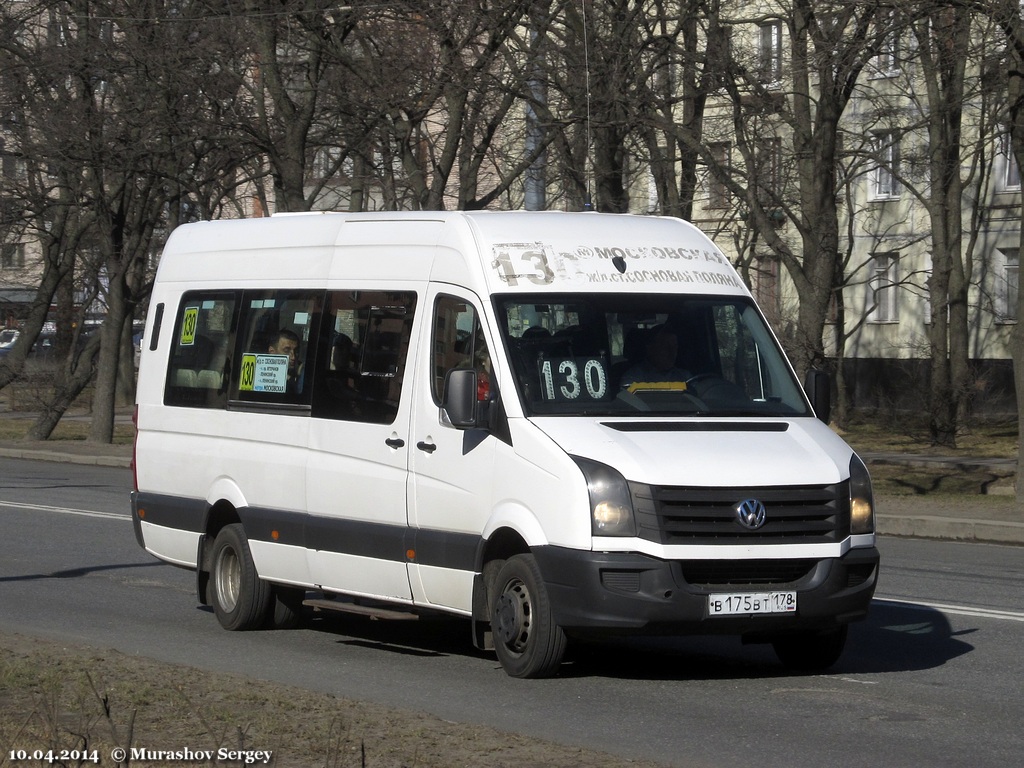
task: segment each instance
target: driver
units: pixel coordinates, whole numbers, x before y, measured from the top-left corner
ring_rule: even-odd
[[[676,333],[663,324],[651,329],[645,343],[645,356],[643,360],[626,371],[621,382],[621,387],[626,388],[636,383],[684,382],[692,376],[685,370],[676,365],[678,350],[678,341]]]

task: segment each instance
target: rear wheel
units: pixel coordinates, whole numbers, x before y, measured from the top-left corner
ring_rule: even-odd
[[[306,594],[304,589],[287,587],[273,587],[273,604],[270,613],[268,626],[273,629],[290,629],[298,626],[301,621],[302,605]]]
[[[242,525],[236,523],[224,527],[216,537],[212,553],[211,584],[211,595],[215,614],[223,628],[230,630],[249,630],[261,628],[266,621],[272,605],[273,595],[271,586],[259,578],[254,565]]]
[[[564,632],[554,621],[548,594],[535,559],[530,555],[516,555],[506,561],[499,571],[493,585],[490,603],[490,619],[496,653],[502,666],[510,676],[520,678],[538,678],[551,676],[556,673],[565,654],[567,642]]]
[[[785,666],[793,670],[803,672],[812,672],[821,671],[830,667],[837,662],[844,649],[848,632],[848,625],[843,625],[836,628],[823,631],[811,631],[776,637],[772,644],[778,658]]]

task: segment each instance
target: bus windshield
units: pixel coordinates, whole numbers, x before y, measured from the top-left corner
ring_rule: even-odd
[[[599,294],[585,294],[497,296],[494,304],[521,398],[528,415],[614,415],[787,417],[812,415],[806,399],[776,342],[749,298],[664,294]]]

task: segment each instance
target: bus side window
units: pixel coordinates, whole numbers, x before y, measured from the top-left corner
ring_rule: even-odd
[[[323,301],[323,292],[306,290],[275,290],[247,291],[243,295],[239,337],[242,343],[238,373],[230,388],[237,400],[255,404],[298,406],[309,405],[312,387],[309,375],[314,366],[315,342]]]
[[[207,408],[225,408],[227,400],[227,384],[231,370],[231,356],[234,344],[237,320],[238,292],[191,292],[184,295],[175,320],[175,330],[170,353],[164,400],[165,405]]]
[[[386,424],[396,419],[400,400],[416,303],[416,293],[409,291],[338,291],[329,293],[320,335],[312,407],[312,417]]]
[[[450,296],[440,296],[435,303],[432,346],[433,356],[433,394],[435,402],[440,405],[443,398],[443,388],[446,375],[449,370],[460,368],[473,368],[477,371],[478,400],[487,400],[492,398],[491,381],[491,359],[477,315],[476,309],[464,299]]]

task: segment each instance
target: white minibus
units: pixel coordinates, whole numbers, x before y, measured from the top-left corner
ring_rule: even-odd
[[[569,641],[627,635],[729,634],[772,645],[783,664],[802,671],[830,667],[844,650],[848,624],[866,615],[878,572],[871,480],[860,458],[827,426],[828,378],[813,371],[804,390],[745,285],[720,250],[694,226],[679,219],[562,212],[418,212],[357,214],[315,213],[185,224],[172,233],[160,262],[145,329],[138,383],[132,510],[137,541],[158,559],[197,571],[197,596],[229,631],[291,626],[308,607],[396,618],[441,612],[465,618],[477,648],[493,648],[507,674],[521,678],[556,675]]]

